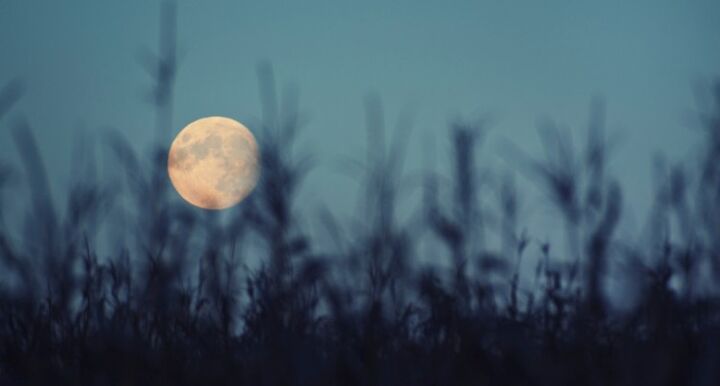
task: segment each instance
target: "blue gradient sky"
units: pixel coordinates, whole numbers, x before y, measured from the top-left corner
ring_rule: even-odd
[[[620,138],[610,166],[623,183],[627,197],[626,210],[642,212],[650,198],[651,160],[657,151],[675,158],[687,156],[699,138],[686,119],[694,105],[693,88],[720,75],[720,2],[715,0],[693,1],[422,1],[179,1],[179,41],[182,58],[176,91],[175,132],[185,123],[206,115],[227,115],[251,124],[260,112],[255,66],[262,60],[272,61],[279,81],[299,87],[302,109],[310,120],[301,135],[300,148],[315,155],[319,165],[307,180],[302,200],[306,207],[351,208],[357,185],[332,167],[342,157],[362,158],[365,147],[363,97],[374,91],[383,99],[390,128],[401,114],[411,113],[417,125],[409,138],[408,171],[421,169],[423,142],[434,142],[440,169],[449,155],[448,121],[459,115],[470,118],[489,113],[495,120],[479,157],[486,167],[502,168],[501,145],[505,140],[538,155],[537,120],[548,116],[571,127],[576,142],[581,145],[592,97],[603,96],[607,103],[609,131]],[[28,88],[12,115],[29,117],[56,185],[69,181],[71,146],[78,128],[90,134],[112,127],[120,128],[140,148],[152,138],[154,118],[146,99],[152,82],[138,61],[139,52],[157,47],[159,3],[150,1],[80,1],[0,0],[0,84],[20,76]],[[0,123],[0,158],[17,160],[8,129],[12,116]]]

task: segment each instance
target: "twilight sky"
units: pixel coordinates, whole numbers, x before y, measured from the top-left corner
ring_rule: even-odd
[[[537,120],[549,117],[570,127],[575,142],[582,145],[591,99],[597,95],[606,99],[608,130],[620,140],[609,166],[626,188],[626,210],[642,212],[650,198],[651,160],[657,151],[675,158],[687,156],[699,137],[687,119],[694,105],[694,88],[720,75],[720,4],[717,0],[587,1],[438,1],[418,0],[318,1],[248,1],[178,1],[178,25],[181,60],[177,86],[173,134],[190,121],[208,115],[227,115],[251,125],[260,114],[256,70],[259,61],[272,61],[279,82],[299,87],[301,107],[309,119],[301,134],[299,149],[312,153],[319,163],[305,184],[302,201],[311,209],[323,203],[333,208],[353,208],[356,184],[333,166],[343,157],[362,158],[365,149],[364,96],[375,91],[383,100],[389,128],[404,114],[412,114],[416,123],[409,140],[408,172],[423,166],[423,143],[434,142],[440,170],[447,164],[449,142],[447,123],[457,116],[474,118],[488,113],[494,121],[479,157],[484,166],[502,168],[501,146],[506,140],[538,156]],[[140,149],[151,140],[154,122],[151,106],[145,101],[152,83],[137,59],[144,49],[157,50],[159,3],[147,0],[105,1],[0,0],[0,84],[18,76],[26,83],[26,93],[10,115],[0,123],[0,159],[17,162],[8,126],[19,116],[26,116],[34,129],[54,183],[61,188],[69,179],[72,144],[79,129],[92,135],[111,127],[120,128]]]

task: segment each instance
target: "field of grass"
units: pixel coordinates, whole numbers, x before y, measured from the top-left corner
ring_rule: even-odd
[[[396,215],[402,149],[397,141],[368,159],[364,191],[367,201],[361,224],[352,230],[327,211],[317,215],[334,247],[321,249],[300,225],[294,200],[309,163],[285,151],[296,136],[297,123],[291,106],[269,107],[262,138],[262,177],[256,192],[223,223],[213,216],[201,216],[170,195],[162,147],[147,157],[139,156],[121,135],[109,135],[103,146],[116,158],[121,177],[109,180],[88,174],[70,188],[65,209],[57,209],[48,194],[48,179],[30,127],[21,121],[10,126],[23,163],[21,171],[3,164],[0,186],[5,191],[14,175],[30,185],[26,203],[2,201],[0,207],[28,204],[23,222],[3,218],[0,233],[0,378],[3,384],[53,384],[454,385],[541,384],[564,385],[716,385],[720,380],[720,306],[717,287],[720,276],[720,91],[706,108],[698,112],[706,138],[690,165],[661,168],[649,224],[651,240],[632,243],[614,233],[622,214],[622,189],[604,169],[607,153],[600,125],[591,125],[587,147],[575,154],[556,129],[541,130],[548,150],[548,159],[525,158],[526,168],[538,178],[567,226],[566,264],[553,257],[550,245],[531,243],[532,236],[518,231],[523,223],[516,210],[522,198],[509,179],[481,182],[472,158],[481,127],[457,124],[450,129],[456,160],[451,182],[438,187],[435,176],[427,175],[423,202],[414,221],[400,224]],[[614,312],[606,297],[607,267],[610,260],[623,261],[636,298],[631,311]],[[450,269],[416,264],[420,235],[443,244],[438,257],[452,261]],[[480,183],[495,183],[500,197],[495,208],[477,209],[477,190]],[[15,82],[1,89],[0,112],[5,114],[22,90]],[[98,257],[99,229],[112,229],[114,254]],[[532,278],[520,278],[521,259],[530,253],[541,256]],[[489,228],[502,234],[500,248],[482,242]],[[261,67],[264,89],[274,87],[270,68]],[[370,99],[367,106],[370,121],[380,105]],[[446,189],[450,202],[439,202],[437,191]],[[249,257],[261,262],[259,268],[248,268]],[[138,166],[155,160],[152,169]]]

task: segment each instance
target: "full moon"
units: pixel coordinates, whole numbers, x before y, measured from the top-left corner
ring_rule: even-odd
[[[168,173],[173,186],[182,198],[191,204],[201,208],[217,210],[232,207],[244,199],[255,187],[259,175],[258,164],[258,146],[252,133],[241,123],[225,117],[205,117],[197,120],[187,125],[174,139],[168,154]]]

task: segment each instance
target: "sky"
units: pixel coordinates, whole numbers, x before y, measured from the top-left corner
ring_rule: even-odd
[[[450,142],[448,123],[457,118],[493,117],[486,139],[478,151],[483,166],[500,170],[508,164],[502,145],[510,142],[532,154],[540,155],[537,122],[548,117],[569,127],[574,142],[582,145],[592,99],[600,96],[606,101],[608,132],[619,139],[609,167],[622,183],[626,193],[626,213],[641,218],[652,197],[651,162],[659,152],[673,159],[686,158],[701,137],[688,118],[695,105],[694,90],[720,76],[720,23],[720,2],[715,0],[589,1],[431,1],[427,0],[397,1],[245,1],[179,1],[178,7],[178,36],[181,61],[176,88],[173,134],[198,117],[214,115],[230,116],[251,126],[261,114],[256,68],[259,62],[271,62],[280,85],[294,85],[300,91],[300,107],[308,119],[300,135],[298,149],[315,157],[317,165],[306,180],[300,200],[303,208],[330,207],[342,212],[354,207],[358,185],[335,166],[341,159],[362,159],[366,146],[363,98],[372,93],[381,97],[390,129],[404,114],[414,117],[414,129],[407,137],[409,151],[407,169],[410,174],[426,165],[428,142],[435,149],[439,172],[448,165]],[[154,116],[148,98],[153,81],[138,60],[144,52],[157,50],[159,2],[144,0],[108,1],[86,0],[0,0],[0,85],[17,77],[25,82],[26,92],[11,114],[0,123],[0,159],[18,162],[9,128],[15,118],[26,117],[33,128],[58,196],[71,177],[72,146],[80,131],[95,138],[111,128],[119,129],[141,150],[153,138]],[[542,196],[529,191],[529,209],[540,203],[539,215],[545,212]]]

